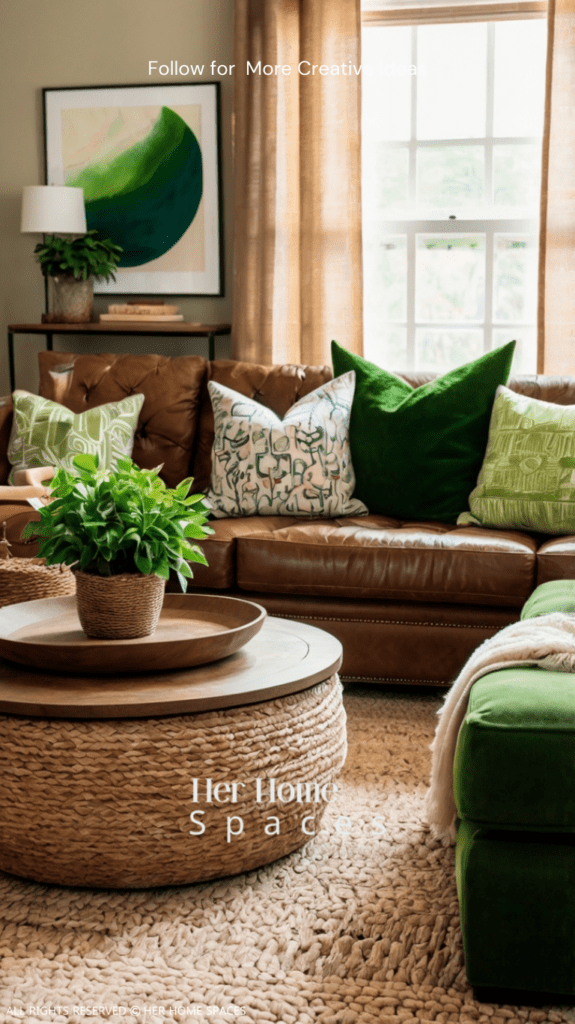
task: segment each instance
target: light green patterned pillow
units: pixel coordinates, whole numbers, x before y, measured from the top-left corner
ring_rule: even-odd
[[[492,412],[487,449],[476,487],[470,495],[469,504],[472,515],[483,526],[526,529],[555,535],[575,533],[575,406],[556,405],[516,393],[501,385],[497,390]],[[458,526],[470,521],[469,515],[465,514],[458,519]]]
[[[282,420],[271,410],[248,397],[215,382],[209,382],[208,387],[214,413],[215,438],[212,450],[212,475],[207,500],[216,516],[277,515],[332,517],[367,513],[366,505],[352,497],[355,481],[348,439],[350,414],[356,375],[351,371],[327,383],[301,399],[290,408]]]
[[[8,459],[13,467],[9,478],[11,483],[17,470],[48,466],[72,468],[73,457],[79,453],[97,454],[101,468],[114,468],[118,459],[131,456],[139,414],[144,401],[144,394],[134,394],[120,401],[98,406],[76,415],[63,405],[22,390],[13,392],[14,416],[8,448]]]

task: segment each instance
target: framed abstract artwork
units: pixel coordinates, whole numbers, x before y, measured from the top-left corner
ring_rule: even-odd
[[[124,249],[115,282],[95,281],[97,294],[136,294],[217,296],[223,294],[223,260],[219,83],[182,84],[44,89],[46,184],[83,187],[88,229],[95,228]]]

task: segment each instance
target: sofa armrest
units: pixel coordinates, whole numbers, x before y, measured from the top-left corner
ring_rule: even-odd
[[[5,503],[11,504],[25,502],[32,498],[40,498],[46,504],[49,498],[49,492],[44,486],[24,485],[20,486],[0,485],[0,519],[1,517],[2,505]]]
[[[44,482],[52,479],[56,471],[54,467],[48,466],[46,467],[37,467],[26,469],[17,470],[14,474],[14,487],[22,487],[30,486],[45,491]]]

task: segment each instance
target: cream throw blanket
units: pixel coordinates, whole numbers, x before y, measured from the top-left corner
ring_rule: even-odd
[[[481,677],[501,669],[517,666],[525,667],[532,665],[552,671],[575,672],[575,615],[557,612],[511,624],[480,645],[470,658],[448,692],[444,704],[438,713],[440,717],[435,736],[430,748],[433,752],[431,782],[425,805],[426,815],[433,833],[445,841],[454,843],[456,810],[453,792],[453,764],[458,735],[466,713],[471,686]]]

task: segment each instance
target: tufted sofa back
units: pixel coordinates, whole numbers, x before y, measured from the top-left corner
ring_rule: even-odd
[[[333,375],[331,367],[327,366],[280,365],[270,366],[227,360],[217,360],[209,364],[208,373],[202,389],[196,453],[193,466],[194,488],[203,493],[208,486],[211,472],[211,453],[214,437],[214,419],[207,386],[208,379],[222,384],[249,397],[271,409],[282,418],[297,401],[331,379]]]
[[[575,377],[543,375],[523,375],[509,378],[508,387],[515,392],[527,395],[533,398],[560,405],[575,405]],[[436,378],[437,374],[412,371],[396,374],[416,389]]]
[[[207,383],[211,379],[254,399],[283,417],[294,403],[332,378],[332,369],[328,366],[281,365],[269,366],[226,360],[207,361],[197,356],[169,357],[154,355],[125,355],[107,354],[73,355],[68,353],[40,352],[39,356],[40,374],[40,394],[64,405],[76,412],[111,401],[116,401],[136,392],[143,392],[145,396],[136,435],[133,456],[138,465],[150,469],[163,462],[162,475],[168,486],[174,486],[187,475],[194,475],[196,491],[205,491],[209,484],[214,424]],[[524,376],[510,379],[509,386],[514,390],[548,402],[564,405],[575,405],[575,377]],[[418,387],[435,378],[436,374],[412,372],[400,374],[412,387]]]
[[[194,356],[172,358],[156,355],[106,354],[72,355],[68,353],[40,352],[39,356],[40,378],[39,392],[42,396],[62,404],[76,413],[106,403],[120,400],[134,393],[144,393],[145,399],[140,415],[134,443],[133,459],[141,468],[153,468],[163,463],[162,477],[168,487],[175,487],[189,472],[196,435],[201,387],[207,372],[207,360]]]

